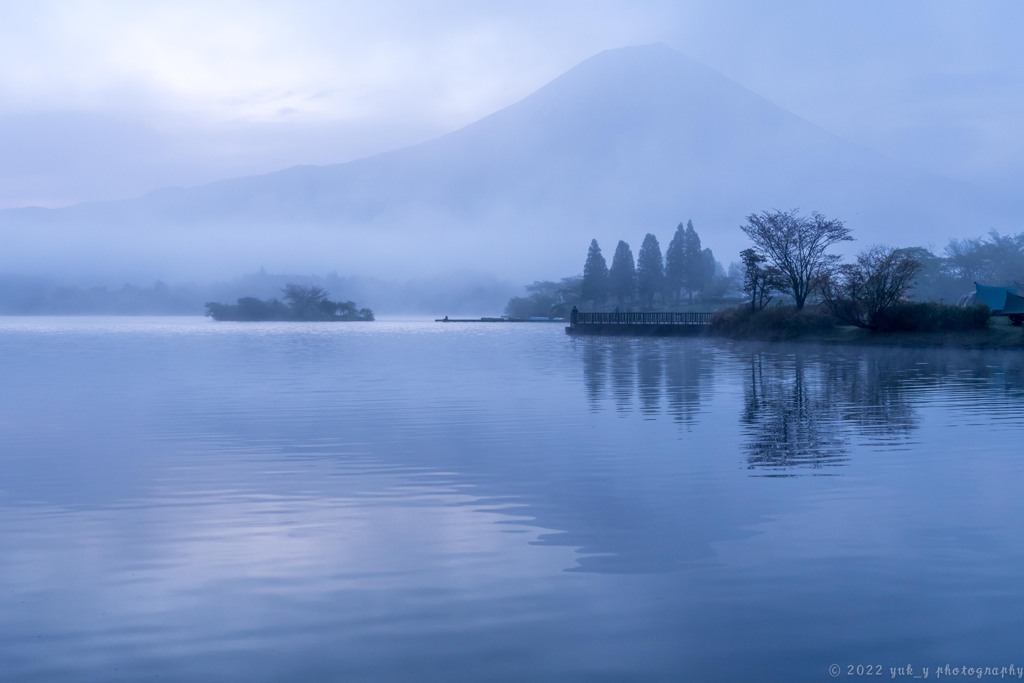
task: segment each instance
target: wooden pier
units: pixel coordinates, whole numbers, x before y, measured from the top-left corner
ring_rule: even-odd
[[[701,334],[706,328],[713,314],[709,312],[661,312],[639,313],[593,312],[574,312],[570,319],[570,325],[565,328],[568,335],[625,335],[648,336],[689,336]]]
[[[566,318],[544,317],[539,317],[521,318],[506,316],[473,318],[469,319],[463,318],[450,318],[447,315],[443,318],[433,320],[440,323],[532,323],[565,322]]]

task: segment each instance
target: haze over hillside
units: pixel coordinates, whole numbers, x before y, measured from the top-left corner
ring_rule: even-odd
[[[738,228],[748,213],[774,208],[814,210],[845,219],[862,246],[875,242],[943,246],[949,237],[977,235],[991,228],[1010,230],[1019,206],[973,187],[916,170],[841,140],[661,44],[606,51],[586,61],[519,102],[458,131],[416,146],[339,165],[295,167],[266,175],[238,178],[186,189],[165,188],[133,200],[78,205],[62,209],[19,209],[0,212],[0,225],[5,245],[0,261],[3,270],[60,272],[74,277],[102,271],[130,277],[213,277],[265,267],[276,271],[336,271],[384,278],[471,268],[523,281],[579,272],[590,238],[597,237],[610,255],[617,239],[630,241],[635,250],[648,230],[667,240],[677,223],[690,219],[719,260],[728,263],[745,244]]]

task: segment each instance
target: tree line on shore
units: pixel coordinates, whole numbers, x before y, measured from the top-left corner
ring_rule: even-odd
[[[720,333],[755,334],[789,328],[790,333],[819,332],[838,323],[876,331],[956,331],[985,328],[990,312],[983,306],[961,307],[935,301],[910,302],[908,293],[923,267],[919,250],[876,245],[861,251],[852,262],[845,263],[829,249],[838,243],[853,240],[852,232],[841,220],[828,218],[817,212],[802,217],[797,210],[750,214],[742,229],[753,245],[742,251],[744,292],[749,304],[718,315],[712,322],[713,330]],[[800,315],[812,295],[820,299],[820,307],[809,315]],[[778,306],[768,309],[776,293],[793,302],[791,309]]]
[[[514,317],[565,315],[573,305],[585,310],[600,310],[613,307],[622,311],[639,310],[656,310],[671,306],[677,307],[712,298],[721,298],[727,294],[730,280],[710,249],[702,247],[701,240],[691,221],[678,225],[664,255],[657,237],[650,232],[645,235],[636,259],[628,242],[619,240],[609,268],[597,239],[591,240],[582,275],[563,278],[559,281],[538,281],[526,286],[527,296],[510,299],[505,313]]]
[[[983,305],[955,305],[938,297],[921,297],[922,290],[910,294],[923,271],[928,267],[933,286],[942,279],[955,282],[961,291],[984,280],[1015,291],[1017,279],[1024,276],[1024,233],[1005,237],[993,230],[988,239],[952,240],[945,259],[938,259],[922,248],[897,248],[885,245],[871,245],[846,263],[829,249],[840,242],[853,241],[852,231],[840,220],[828,218],[817,212],[802,217],[797,210],[775,211],[749,215],[742,229],[754,245],[740,253],[744,266],[743,290],[749,301],[750,315],[766,310],[775,292],[792,301],[795,313],[801,313],[810,297],[815,297],[833,322],[876,331],[955,331],[986,328],[990,311]],[[969,292],[955,298],[956,304],[968,303]],[[1012,323],[1019,326],[1020,319],[1011,315]],[[742,310],[731,318],[743,320]]]
[[[592,239],[583,269],[580,298],[583,304],[597,306],[613,301],[620,307],[642,306],[649,309],[659,303],[680,303],[685,295],[692,304],[694,293],[702,292],[711,285],[720,269],[711,250],[702,247],[700,238],[690,220],[685,227],[680,222],[664,256],[656,236],[650,232],[645,236],[635,262],[628,242],[619,240],[609,269],[597,241]]]
[[[1024,233],[1005,236],[993,230],[985,237],[951,240],[941,257],[922,247],[897,248],[884,245],[869,246],[847,263],[830,250],[840,243],[855,239],[844,222],[813,211],[808,217],[795,210],[751,213],[741,228],[752,243],[725,272],[708,249],[703,249],[691,222],[678,226],[664,260],[655,235],[647,234],[635,264],[628,242],[620,241],[609,269],[596,239],[591,241],[582,275],[527,285],[527,296],[511,299],[506,310],[509,315],[562,315],[575,304],[583,310],[664,310],[697,302],[708,308],[744,302],[732,318],[752,315],[788,303],[790,310],[801,314],[809,302],[834,322],[877,330],[918,325],[915,329],[978,326],[984,316],[952,306],[974,291],[974,282],[1014,288],[1024,279]]]

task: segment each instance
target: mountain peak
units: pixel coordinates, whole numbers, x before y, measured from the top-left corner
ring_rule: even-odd
[[[500,275],[528,278],[551,278],[578,271],[581,252],[594,236],[609,245],[622,238],[636,246],[645,232],[658,231],[667,238],[678,222],[690,219],[721,261],[731,261],[745,244],[739,226],[748,214],[776,207],[802,207],[846,220],[861,243],[925,244],[962,234],[972,226],[1003,226],[1016,209],[981,197],[970,188],[911,170],[838,139],[662,43],[610,49],[589,58],[520,101],[462,129],[420,145],[340,165],[298,168],[88,207],[76,207],[40,216],[0,211],[0,230],[21,240],[4,251],[13,264],[54,255],[54,244],[115,243],[126,260],[145,258],[194,264],[202,251],[211,254],[209,266],[230,272],[265,264],[272,269],[338,269],[371,274],[414,267],[442,243],[447,249],[437,268],[479,267],[488,254],[501,253]],[[196,250],[199,235],[221,249]],[[66,256],[71,261],[78,255],[70,245]]]
[[[640,66],[655,67],[660,64],[671,65],[678,67],[682,65],[691,65],[706,69],[710,69],[683,53],[661,42],[655,42],[647,44],[623,46],[602,51],[585,60],[581,64],[596,61],[631,63]]]

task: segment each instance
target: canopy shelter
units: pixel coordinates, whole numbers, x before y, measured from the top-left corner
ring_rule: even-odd
[[[1021,298],[1016,295],[1016,290],[1012,288],[988,286],[976,283],[976,288],[975,303],[983,303],[988,306],[993,314],[1001,314],[1007,302],[1008,294],[1017,298]]]
[[[1008,291],[1006,295],[1006,299],[1002,314],[1009,317],[1012,324],[1017,325],[1024,324],[1024,297],[1018,295]]]
[[[1024,296],[1021,296],[1008,291],[1006,295],[1005,302],[1001,312],[1005,315],[1014,314],[1024,314]]]
[[[975,303],[985,303],[990,309],[993,315],[1007,316],[1013,325],[1018,326],[1024,324],[1024,296],[1017,295],[1015,289],[1011,288],[986,286],[975,283],[976,287]]]

